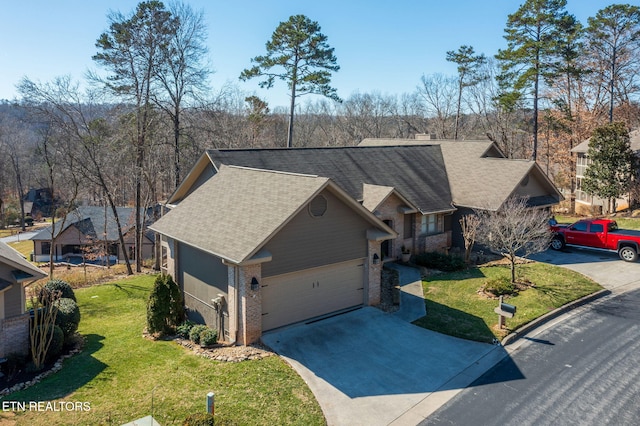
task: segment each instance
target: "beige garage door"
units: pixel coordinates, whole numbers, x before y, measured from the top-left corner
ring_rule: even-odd
[[[262,290],[262,326],[264,331],[355,306],[362,305],[364,298],[364,258],[317,268],[308,269],[297,272],[264,278]]]

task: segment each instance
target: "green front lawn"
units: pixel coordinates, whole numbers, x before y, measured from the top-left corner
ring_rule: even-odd
[[[29,389],[5,397],[3,401],[43,401],[90,402],[90,411],[54,412],[0,413],[0,422],[16,420],[18,425],[85,425],[92,424],[119,425],[151,414],[153,401],[153,416],[163,425],[181,424],[188,414],[206,411],[206,393],[214,391],[216,404],[216,424],[263,425],[283,424],[320,425],[325,423],[321,410],[313,395],[300,377],[278,357],[274,356],[259,360],[230,363],[215,362],[198,356],[171,341],[150,341],[141,337],[145,322],[146,301],[155,277],[150,275],[135,277],[113,283],[75,290],[82,315],[79,332],[87,338],[83,352],[65,361],[63,369]]]
[[[464,271],[433,276],[423,282],[427,315],[414,323],[420,326],[447,334],[467,339],[491,343],[494,337],[501,338],[510,332],[540,316],[571,301],[600,290],[601,286],[580,274],[567,269],[540,263],[532,263],[516,266],[519,277],[527,279],[536,286],[521,292],[516,296],[505,299],[505,303],[513,304],[518,308],[514,318],[506,319],[506,330],[497,330],[498,315],[493,311],[498,304],[497,300],[487,298],[477,293],[489,278],[510,277],[510,270],[508,266],[499,266],[472,268]]]

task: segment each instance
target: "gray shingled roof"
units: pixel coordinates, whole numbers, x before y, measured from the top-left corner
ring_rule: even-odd
[[[452,196],[453,204],[458,206],[494,210],[499,208],[512,193],[518,184],[536,167],[534,162],[527,160],[516,160],[492,157],[486,157],[493,145],[491,141],[414,140],[408,139],[364,139],[359,146],[380,146],[384,144],[395,146],[425,146],[432,145],[440,147],[446,168]],[[533,203],[542,205],[558,203],[558,199],[551,197],[529,201]]]
[[[84,234],[94,238],[102,240],[105,229],[105,208],[98,206],[82,206],[74,210],[68,214],[63,227],[56,225],[56,236],[71,226],[75,226]],[[135,226],[134,208],[126,207],[117,207],[118,216],[121,223],[123,234]],[[106,241],[115,241],[119,239],[116,222],[110,207],[106,208]],[[32,240],[51,240],[51,225],[41,231],[32,238]]]
[[[630,135],[630,143],[632,151],[640,153],[640,129],[636,130],[630,132],[629,137]],[[587,139],[575,147],[571,150],[572,152],[583,153],[587,153],[590,139]]]
[[[454,205],[492,210],[498,209],[512,193],[516,187],[534,167],[534,162],[526,160],[515,160],[500,158],[484,158],[479,156],[480,149],[472,143],[469,147],[466,142],[441,143],[442,154],[444,158],[451,188]]]
[[[363,200],[363,184],[369,184],[393,187],[423,213],[453,210],[452,199],[443,158],[439,146],[428,145],[422,146],[361,147],[269,149],[223,150],[209,150],[207,153],[218,169],[222,164],[324,176],[328,177],[358,202]]]
[[[0,262],[4,263],[10,266],[35,278],[42,278],[47,275],[41,270],[29,262],[18,252],[0,240]]]
[[[324,177],[233,167],[229,167],[222,165],[218,173],[198,188],[168,213],[150,227],[155,231],[236,263],[248,260],[301,208],[316,194],[329,184],[329,179]]]

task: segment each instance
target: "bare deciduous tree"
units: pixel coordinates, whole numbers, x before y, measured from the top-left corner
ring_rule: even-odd
[[[53,307],[54,302],[60,298],[60,291],[43,291],[43,287],[35,288],[30,298],[31,305],[33,310],[33,316],[30,326],[30,348],[32,359],[36,370],[40,370],[44,365],[51,343],[53,339],[55,322],[58,310]]]
[[[459,222],[460,222],[465,249],[465,254],[464,259],[467,264],[470,260],[470,255],[476,240],[477,234],[480,223],[480,219],[477,215],[473,215],[469,214],[462,217]]]
[[[516,283],[515,269],[518,257],[525,258],[532,254],[544,251],[548,248],[552,236],[548,223],[548,211],[534,207],[529,207],[527,198],[509,197],[497,211],[490,211],[486,210],[477,212],[481,222],[477,237],[477,241],[487,246],[493,251],[503,254],[510,262],[511,268],[511,282]]]

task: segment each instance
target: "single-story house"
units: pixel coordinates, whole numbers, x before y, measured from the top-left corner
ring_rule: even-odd
[[[396,237],[396,233],[329,178],[313,175],[222,165],[211,178],[204,182],[150,228],[161,234],[163,269],[174,277],[184,291],[186,305],[190,318],[216,328],[227,340],[247,344],[257,341],[264,331],[312,318],[365,305],[377,305],[380,300],[380,250],[382,242]]]
[[[52,249],[54,254],[54,261],[65,261],[87,259],[98,261],[104,260],[108,256],[112,262],[116,260],[124,260],[126,255],[133,261],[135,252],[135,209],[128,207],[118,207],[117,210],[126,246],[123,250],[120,246],[117,224],[111,208],[95,206],[83,206],[76,209],[67,214],[64,220],[58,220],[55,224],[55,243],[52,245],[52,226],[48,226],[39,232],[32,238],[34,245],[34,261],[43,262],[49,262]],[[145,259],[153,257],[154,238],[152,233],[146,233],[143,239],[142,254]]]
[[[531,204],[543,207],[557,203],[562,197],[535,162],[506,159],[490,141],[464,142],[398,140],[365,140],[360,147],[274,149],[207,150],[168,201],[170,212],[151,227],[161,235],[163,269],[174,277],[184,291],[186,305],[193,318],[218,327],[226,321],[234,325],[224,329],[231,340],[249,343],[257,339],[263,331],[361,304],[376,304],[379,300],[379,277],[370,275],[379,263],[400,258],[403,249],[415,252],[445,250],[462,243],[458,220],[460,215],[475,208],[497,209],[512,195],[526,196]],[[334,201],[323,195],[324,201],[317,200],[307,192],[294,203],[298,217],[286,226],[282,225],[285,215],[270,219],[269,214],[284,205],[311,177],[325,181],[328,189],[341,195]],[[350,277],[366,295],[341,304],[316,296],[315,290],[328,280],[336,289],[341,286],[342,277]],[[252,332],[246,335],[233,333],[248,326],[244,305],[237,297],[252,297],[261,326],[252,323]],[[330,215],[320,220],[311,213],[316,205],[333,206],[342,204],[352,207],[338,215]],[[227,252],[245,238],[251,257],[263,252],[258,258],[232,256]],[[368,249],[344,256],[339,249],[346,244]],[[257,293],[236,289],[236,285],[247,285],[255,277]],[[254,233],[253,227],[269,221],[269,234]],[[289,253],[269,244],[283,240],[291,247]],[[258,263],[261,269],[249,277],[241,271]],[[355,212],[360,218],[360,225],[346,225]],[[364,268],[364,274],[356,273],[355,267]],[[354,226],[358,235],[346,233]],[[220,300],[226,301],[225,309],[220,308]],[[271,185],[272,174],[279,180]],[[343,226],[332,221],[345,221]],[[233,294],[224,292],[233,288]]]
[[[46,277],[48,275],[27,261],[20,253],[10,247],[5,243],[0,241],[0,359],[14,352],[21,355],[27,355],[29,348],[29,324],[30,316],[26,309],[25,287],[36,280]]]
[[[572,149],[571,151],[576,154],[575,211],[579,214],[601,214],[607,210],[608,200],[604,200],[596,196],[591,195],[582,190],[582,182],[585,176],[586,170],[591,162],[587,154],[588,154],[589,143],[590,139],[587,139]],[[640,157],[640,130],[635,130],[629,133],[631,149]],[[625,198],[617,200],[617,206],[624,209],[629,207],[629,199]]]

